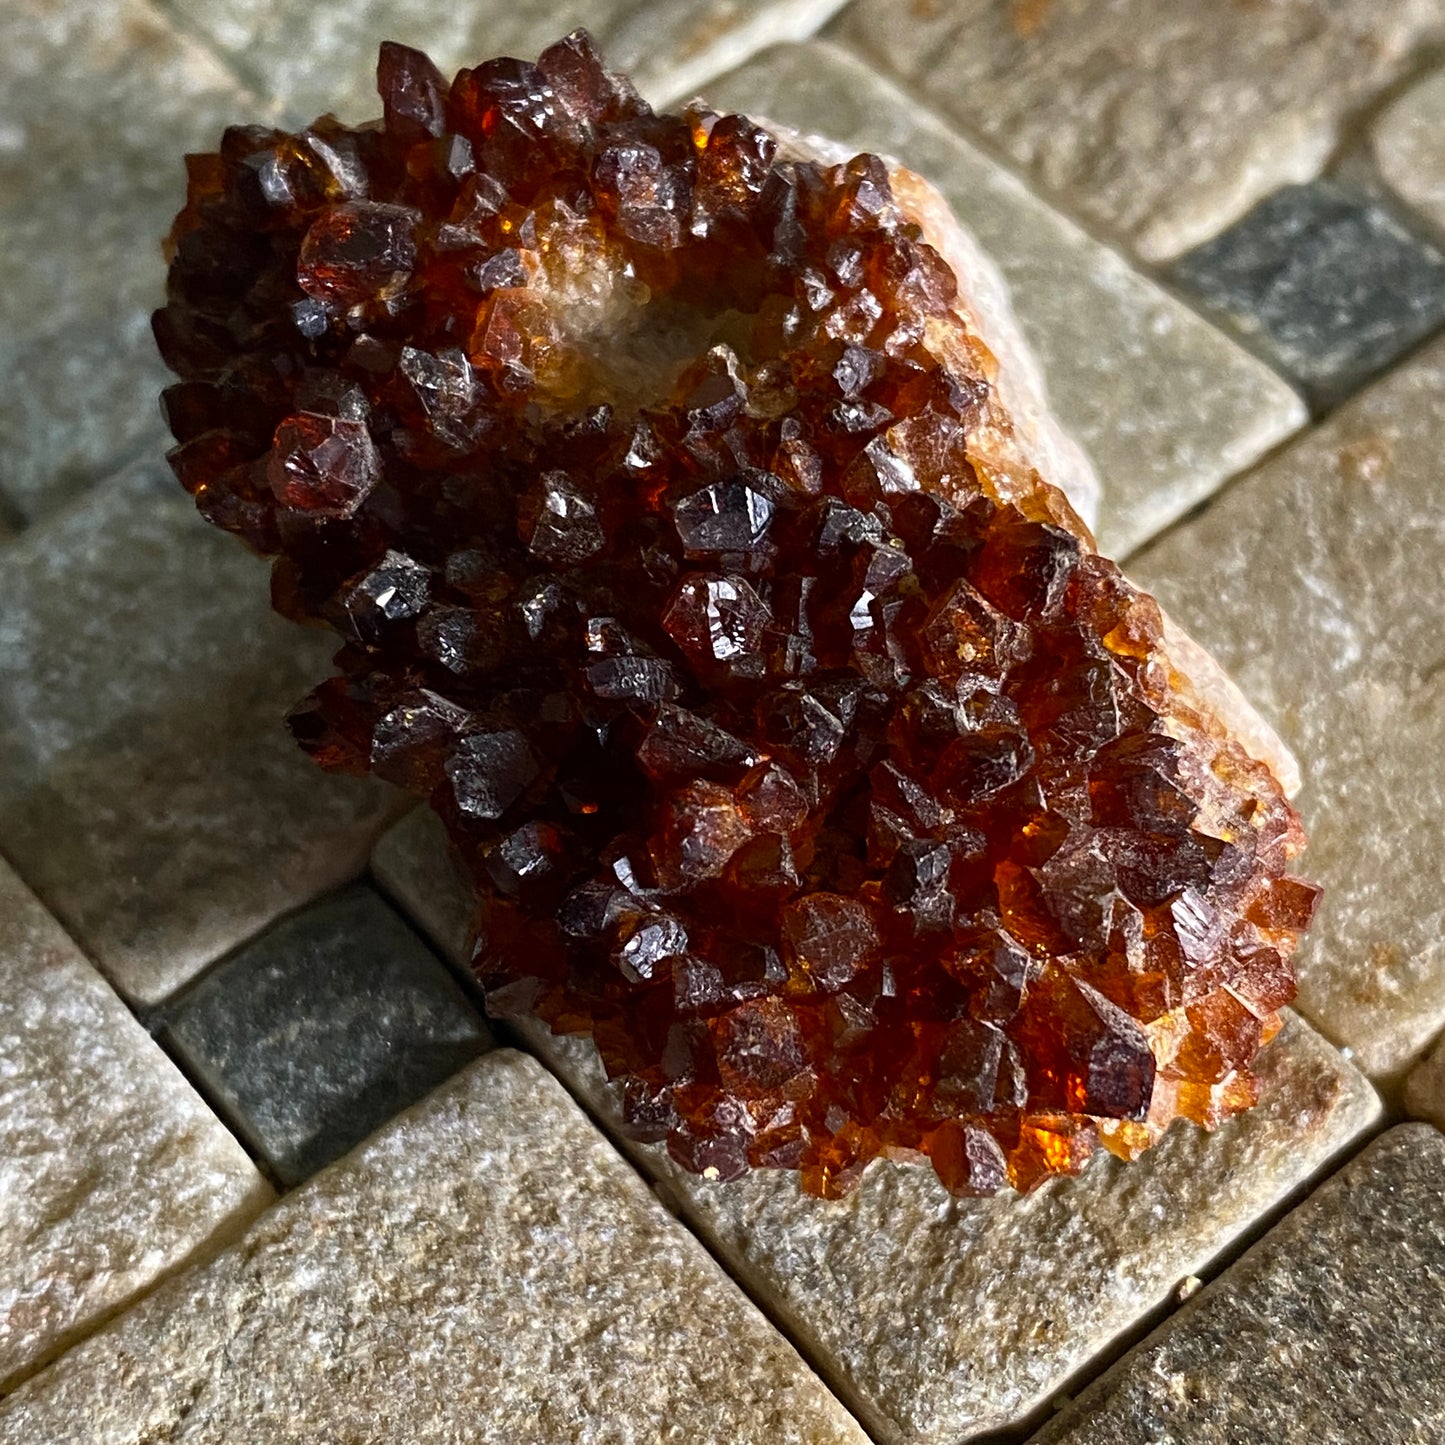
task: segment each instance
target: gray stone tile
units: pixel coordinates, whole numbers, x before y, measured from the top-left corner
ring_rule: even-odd
[[[503,53],[529,59],[574,27],[585,25],[601,45],[611,65],[629,72],[648,98],[660,102],[687,95],[703,81],[769,43],[808,36],[844,6],[845,0],[716,0],[704,6],[672,0],[516,0],[465,5],[430,5],[408,0],[166,0],[187,26],[208,37],[267,93],[278,98],[293,119],[305,120],[330,109],[352,124],[379,112],[373,83],[377,44],[383,39],[395,39],[428,51],[446,74]]]
[[[369,888],[357,887],[289,916],[240,949],[163,1008],[151,1029],[284,1184],[294,1184],[330,1163],[489,1047],[491,1041],[482,1018],[435,955],[385,902]]]
[[[1418,235],[1385,203],[1332,180],[1281,189],[1223,234],[1182,258],[1173,269],[1173,279],[1208,311],[1251,338],[1322,405],[1339,400],[1445,322],[1445,254]]]
[[[1445,566],[1445,501],[1438,462],[1445,445],[1445,344],[1438,341],[1221,496],[1201,517],[1169,534],[1134,559],[1129,570],[1199,642],[1211,650],[1298,757],[1305,783],[1297,800],[1312,840],[1300,866],[1325,889],[1320,913],[1299,957],[1299,1008],[1375,1078],[1396,1077],[1445,1026],[1445,907],[1437,882],[1445,871],[1445,781],[1440,766],[1445,670],[1434,581]]]
[[[1282,379],[1032,194],[1025,185],[896,88],[834,45],[816,43],[775,48],[706,87],[708,99],[720,107],[753,112],[806,133],[820,133],[854,147],[883,151],[934,182],[1000,269],[1008,283],[1015,313],[1044,373],[1050,402],[1061,424],[1088,452],[1104,487],[1098,541],[1110,556],[1126,553],[1194,505],[1304,422],[1304,405]]]
[[[1406,1109],[1412,1117],[1428,1121],[1445,1131],[1445,1038],[1441,1039],[1430,1056],[1415,1069],[1408,1079],[1405,1094]]]
[[[183,1262],[220,1232],[240,1226],[265,1205],[272,1193],[243,1152],[69,939],[4,863],[0,863],[0,1393]]]
[[[1445,231],[1445,72],[1440,72],[1406,92],[1377,121],[1372,134],[1373,151],[1380,173],[1398,195],[1437,226]]]
[[[1147,259],[1165,260],[1211,237],[1280,185],[1307,180],[1320,172],[1351,116],[1408,69],[1419,49],[1445,37],[1445,0],[1379,0],[1363,8],[1329,0],[1213,5],[1191,0],[912,0],[856,0],[841,22],[841,33],[908,80],[1090,224],[1125,239]]]
[[[1082,1396],[1074,1407],[1035,1437],[1032,1445],[1133,1445],[1173,1442],[1269,1441],[1274,1445],[1431,1445],[1445,1436],[1445,1372],[1441,1368],[1445,1289],[1445,1136],[1420,1126],[1404,1126],[1383,1136]]]
[[[138,306],[71,324],[8,352],[0,361],[0,487],[17,512],[29,521],[40,518],[88,491],[97,481],[137,454],[162,455],[168,442],[158,407],[159,391],[174,379],[164,368],[151,337],[148,309]]]
[[[154,396],[162,381],[147,318],[162,295],[164,269],[159,245],[184,197],[183,152],[215,141],[226,122],[257,117],[261,105],[242,91],[220,61],[177,33],[145,0],[97,0],[92,5],[49,0],[11,0],[0,14],[0,244],[6,257],[6,283],[0,303],[0,487],[30,519],[54,510],[121,462],[159,430]]]
[[[782,1339],[533,1060],[497,1050],[400,1118],[380,1136],[281,1202],[216,1261],[175,1281],[0,1404],[0,1440],[7,1445],[144,1445],[167,1438],[193,1445],[365,1441],[434,1445],[483,1440],[525,1445],[651,1445],[666,1440],[708,1445],[866,1445],[866,1438]]]
[[[927,1168],[875,1164],[853,1196],[834,1204],[801,1197],[792,1175],[759,1173],[730,1184],[711,1183],[680,1171],[659,1147],[623,1144],[735,1274],[787,1329],[879,1441],[942,1445],[1023,1419],[1058,1392],[1072,1374],[1137,1322],[1376,1121],[1380,1104],[1362,1077],[1302,1021],[1292,1017],[1282,1037],[1262,1055],[1263,1101],[1213,1134],[1180,1125],[1136,1164],[1100,1156],[1078,1180],[1056,1180],[1023,1199],[952,1200]],[[435,815],[420,810],[398,825],[378,853],[389,861],[377,871],[438,945],[456,947],[464,934],[465,890],[458,887]],[[606,1127],[616,1130],[619,1111],[590,1040],[557,1037],[524,1025],[521,1034]]]
[[[284,710],[327,674],[334,641],[271,615],[265,567],[233,541],[204,524],[162,463],[144,463],[109,479],[82,504],[30,530],[7,548],[5,586],[0,596],[0,838],[12,862],[127,997],[155,1003],[271,919],[360,873],[372,840],[397,809],[396,795],[375,781],[324,775],[302,756],[283,725]]]

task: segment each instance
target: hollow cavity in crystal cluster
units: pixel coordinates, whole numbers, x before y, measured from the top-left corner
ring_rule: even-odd
[[[589,1032],[624,1091],[627,1126],[693,1170],[729,1179],[757,1166],[796,1169],[809,1192],[842,1195],[873,1157],[928,1157],[948,1190],[969,1195],[1077,1171],[1097,1144],[1132,1156],[1179,1116],[1210,1126],[1255,1100],[1250,1064],[1293,992],[1290,958],[1315,893],[1286,874],[1302,832],[1271,773],[1236,745],[1164,653],[1159,610],[1100,556],[1062,496],[1021,462],[989,352],[962,317],[957,282],[872,156],[832,167],[783,155],[773,134],[740,116],[654,114],[578,32],[530,63],[495,59],[446,82],[421,54],[390,44],[380,52],[381,122],[350,129],[328,116],[299,133],[235,127],[215,154],[189,157],[190,196],[171,236],[169,294],[155,331],[179,382],[165,393],[177,473],[207,518],[274,558],[275,606],[341,634],[338,672],[292,713],[293,732],[323,767],[376,774],[431,799],[477,888],[477,968],[494,1014],[536,1014],[557,1032]]]

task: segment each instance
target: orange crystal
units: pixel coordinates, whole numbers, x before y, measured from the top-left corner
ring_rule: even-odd
[[[730,1179],[754,1167],[797,1169],[807,1191],[841,1195],[874,1157],[929,1157],[948,1190],[971,1195],[1078,1171],[1097,1143],[1131,1157],[1181,1114],[1209,1127],[1254,1100],[1251,1063],[1294,990],[1290,960],[1316,891],[1288,875],[1302,831],[1269,768],[1247,756],[1167,657],[1158,608],[1102,557],[1060,493],[1018,460],[990,355],[959,315],[958,282],[870,155],[834,167],[786,154],[770,132],[738,115],[656,116],[577,32],[529,63],[495,59],[446,82],[420,53],[384,45],[378,70],[384,120],[352,129],[327,116],[300,133],[236,127],[191,167],[157,339],[181,381],[166,392],[175,470],[208,518],[275,558],[274,599],[282,613],[337,629],[339,672],[293,713],[292,730],[324,767],[377,774],[431,799],[477,888],[476,967],[495,1015],[535,1014],[557,1031],[590,1032],[624,1094],[627,1126],[691,1169]]]

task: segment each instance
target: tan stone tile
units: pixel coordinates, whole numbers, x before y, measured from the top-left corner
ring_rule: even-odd
[[[0,862],[0,1391],[145,1289],[224,1228],[240,1226],[272,1196],[246,1155],[49,915],[4,864]]]
[[[1091,223],[1127,239],[1149,259],[1169,258],[1213,235],[1278,186],[1313,177],[1333,151],[1346,120],[1406,69],[1417,49],[1445,35],[1443,0],[1381,0],[1364,7],[1314,0],[1218,5],[1189,0],[914,0],[857,0],[841,22],[844,33],[997,148],[1039,186]]]
[[[1436,590],[1445,555],[1445,498],[1439,482],[1439,456],[1445,444],[1445,344],[1437,342],[1219,498],[1200,518],[1174,531],[1136,558],[1129,569],[1227,669],[1299,758],[1305,784],[1297,800],[1312,838],[1301,867],[1325,888],[1322,908],[1299,960],[1299,1008],[1373,1077],[1388,1078],[1403,1070],[1445,1025],[1445,905],[1437,882],[1445,871],[1445,783],[1440,766],[1445,673]]]
[[[1428,1058],[1415,1069],[1408,1079],[1405,1094],[1406,1109],[1413,1117],[1426,1120],[1445,1131],[1445,1038],[1442,1038]]]
[[[199,1445],[384,1440],[426,1445],[481,1439],[517,1445],[651,1445],[662,1440],[735,1445],[866,1445],[865,1437],[791,1349],[532,1060],[505,1050],[486,1057],[260,1219],[235,1247],[170,1285],[0,1405],[0,1440],[9,1445],[137,1445],[171,1437]]]
[[[1060,1390],[1073,1373],[1158,1305],[1378,1119],[1380,1103],[1362,1077],[1301,1020],[1292,1017],[1283,1036],[1262,1055],[1263,1102],[1210,1135],[1183,1123],[1134,1165],[1099,1156],[1078,1181],[1056,1180],[1023,1199],[954,1200],[928,1169],[875,1164],[853,1196],[834,1204],[801,1197],[792,1175],[759,1173],[732,1184],[710,1183],[679,1170],[657,1146],[623,1145],[640,1166],[658,1179],[683,1215],[786,1328],[879,1441],[941,1445],[1022,1419]],[[418,811],[387,837],[380,876],[438,945],[456,951],[466,893],[449,877],[445,841],[434,815]],[[608,1128],[617,1128],[618,1111],[590,1040],[557,1038],[525,1024],[520,1033]]]
[[[935,183],[1001,270],[1008,284],[1015,313],[1045,375],[1049,398],[1060,423],[1090,454],[1104,489],[1098,540],[1107,554],[1123,556],[1305,422],[1304,404],[1280,378],[1034,195],[1019,180],[853,56],[825,42],[775,48],[705,87],[713,104],[766,116],[783,125],[891,155]]]
[[[529,59],[574,27],[586,25],[603,48],[609,63],[630,73],[648,97],[658,102],[687,94],[708,78],[769,43],[808,36],[840,9],[846,0],[715,0],[703,6],[668,0],[511,0],[507,3],[420,6],[395,0],[169,0],[175,10],[226,53],[294,118],[304,120],[330,109],[352,124],[379,112],[373,84],[377,43],[390,38],[427,50],[446,74],[503,53]]]
[[[84,504],[30,530],[9,547],[0,616],[0,839],[13,863],[129,998],[153,1003],[275,916],[362,871],[371,841],[394,813],[395,796],[380,783],[324,775],[301,754],[283,725],[285,709],[327,674],[335,641],[270,614],[266,569],[233,541],[205,525],[162,463],[143,463],[107,480]]]
[[[1439,73],[1410,90],[1390,107],[1376,123],[1373,133],[1373,150],[1381,174],[1396,193],[1440,227],[1445,229],[1445,73]]]
[[[1445,1373],[1441,1369],[1441,1321],[1445,1308],[1445,1137],[1422,1126],[1404,1126],[1380,1138],[1080,1398],[1076,1405],[1035,1438],[1031,1445],[1133,1445],[1146,1441],[1263,1441],[1321,1445],[1362,1445],[1367,1442],[1432,1445],[1445,1429]]]

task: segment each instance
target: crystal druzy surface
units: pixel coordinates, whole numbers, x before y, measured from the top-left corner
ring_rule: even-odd
[[[737,115],[656,116],[577,33],[529,63],[495,59],[446,82],[420,53],[384,45],[378,70],[384,120],[352,129],[327,116],[297,135],[255,127],[229,129],[217,154],[193,156],[157,338],[180,382],[165,393],[176,471],[208,519],[273,557],[275,606],[341,634],[337,673],[292,713],[294,734],[323,767],[376,774],[431,799],[477,888],[476,967],[495,1015],[535,1014],[558,1032],[590,1032],[624,1093],[627,1126],[695,1171],[730,1179],[755,1166],[796,1169],[809,1192],[842,1195],[872,1157],[928,1158],[950,1191],[982,1194],[1077,1170],[1098,1143],[1132,1156],[1180,1115],[1209,1127],[1255,1100],[1250,1064],[1293,992],[1290,958],[1316,893],[1287,874],[1302,831],[1270,770],[1247,755],[1165,655],[1159,609],[1101,557],[1062,495],[1021,462],[989,351],[963,318],[957,279],[902,204],[885,163],[869,155],[832,167],[784,151],[770,132]]]

